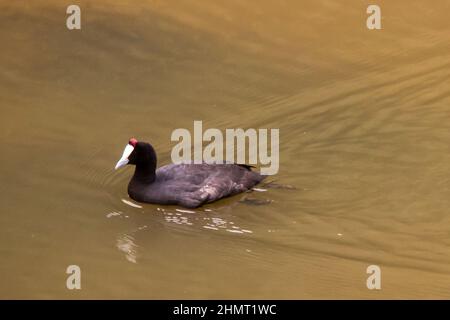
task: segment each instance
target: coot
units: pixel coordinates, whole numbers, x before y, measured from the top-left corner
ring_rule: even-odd
[[[149,143],[138,141],[132,137],[127,145],[120,160],[116,163],[115,170],[130,163],[136,166],[134,174],[128,186],[128,194],[134,201],[168,205],[178,205],[189,208],[195,208],[208,203],[249,190],[267,177],[251,170],[251,166],[240,164],[209,164],[205,163],[197,164],[190,163],[176,164],[170,164],[156,169],[157,159],[155,151]]]

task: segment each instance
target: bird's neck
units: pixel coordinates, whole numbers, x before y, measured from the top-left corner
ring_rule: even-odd
[[[136,165],[135,171],[132,180],[134,180],[140,183],[149,184],[153,183],[155,181],[156,177],[155,170],[157,165],[149,163],[144,165],[143,164],[139,165]]]
[[[150,144],[147,144],[142,147],[140,156],[135,166],[135,172],[132,180],[142,184],[150,184],[154,182],[156,178],[156,172],[157,159],[156,154],[153,148]]]

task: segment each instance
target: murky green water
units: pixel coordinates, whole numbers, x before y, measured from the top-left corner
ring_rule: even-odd
[[[82,11],[82,30],[68,31],[65,24],[67,2],[55,1],[0,1],[0,140],[2,152],[0,158],[0,298],[450,298],[450,147],[450,55],[448,1],[378,1],[382,11],[382,30],[369,31],[365,25],[368,1],[119,1],[78,1]],[[169,207],[130,205],[126,189],[133,170],[112,171],[130,135],[151,142],[157,151],[160,165],[170,163],[171,133],[175,128],[192,128],[194,120],[202,120],[206,128],[280,128],[280,169],[276,182],[295,186],[296,190],[276,189],[253,193],[251,197],[271,204],[255,205],[240,202],[240,195],[188,213]],[[382,268],[382,290],[373,292],[366,288],[366,268],[374,263]],[[66,267],[72,264],[81,266],[82,290],[66,290]]]

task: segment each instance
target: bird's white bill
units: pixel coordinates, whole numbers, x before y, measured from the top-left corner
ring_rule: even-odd
[[[121,158],[117,163],[115,167],[116,170],[128,164],[129,160],[128,159],[129,155],[133,152],[134,148],[132,145],[128,144],[127,145],[124,150]]]

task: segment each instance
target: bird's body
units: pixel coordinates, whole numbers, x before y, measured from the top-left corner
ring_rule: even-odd
[[[136,164],[135,172],[128,186],[128,193],[131,198],[139,202],[169,205],[178,205],[189,208],[193,208],[230,196],[249,190],[263,180],[265,176],[251,170],[251,166],[235,164],[213,164],[203,163],[199,164],[187,163],[167,165],[156,169],[156,154],[150,144],[131,139],[123,154],[115,168],[121,167],[126,164]]]
[[[140,202],[163,204],[167,205],[172,204],[190,208],[194,208],[213,201],[247,191],[265,178],[258,173],[253,171],[248,167],[234,164],[204,164],[172,164],[164,166],[156,170],[156,176],[154,181],[150,183],[142,182],[139,177],[133,176],[128,187],[128,192],[131,198]]]

